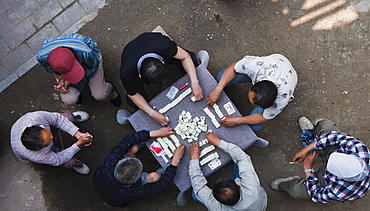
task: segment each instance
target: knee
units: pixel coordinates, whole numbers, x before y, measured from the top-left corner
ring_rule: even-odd
[[[69,96],[67,97],[62,97],[62,101],[67,105],[71,106],[76,104],[78,100],[78,96],[76,97]]]
[[[107,93],[102,92],[98,92],[91,95],[93,96],[95,100],[100,101],[107,101],[108,98],[109,100],[109,94]]]
[[[153,172],[147,175],[147,179],[148,183],[152,183],[158,181],[162,176],[162,174],[161,173]]]

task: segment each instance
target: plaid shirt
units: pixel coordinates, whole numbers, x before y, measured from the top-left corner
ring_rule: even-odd
[[[44,67],[46,72],[53,72],[52,68],[48,65],[48,59],[50,52],[56,48],[60,47],[64,47],[73,49],[75,55],[78,62],[81,64],[85,71],[86,77],[93,77],[99,66],[100,62],[99,58],[100,52],[98,48],[97,43],[89,37],[81,35],[76,33],[73,33],[66,36],[62,36],[51,38],[53,39],[43,41],[43,47],[41,48],[36,56],[39,64]]]
[[[309,194],[314,202],[329,203],[337,201],[347,201],[354,200],[360,198],[364,196],[368,190],[370,185],[370,176],[369,174],[363,181],[353,182],[346,181],[337,177],[329,172],[325,168],[325,175],[323,176],[323,180],[325,184],[325,187],[322,187],[318,181],[317,177],[313,174],[307,178],[306,182],[306,186]],[[315,137],[317,142],[315,146],[315,150],[321,150],[327,147],[334,145],[338,145],[339,149],[334,150],[333,152],[338,152],[348,154],[352,154],[357,156],[361,158],[367,165],[368,169],[370,169],[369,160],[369,151],[365,144],[359,140],[347,134],[335,132],[334,131],[326,133],[319,137]]]

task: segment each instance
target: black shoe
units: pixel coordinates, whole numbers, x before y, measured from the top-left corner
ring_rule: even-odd
[[[78,102],[77,100],[76,104],[81,104],[82,102],[82,95],[80,94],[78,98]]]
[[[116,107],[120,107],[121,103],[121,98],[119,93],[116,88],[113,84],[114,83],[110,82],[106,81],[111,84],[113,88],[112,92],[116,91],[114,92],[116,92],[118,96],[115,98],[109,101]]]

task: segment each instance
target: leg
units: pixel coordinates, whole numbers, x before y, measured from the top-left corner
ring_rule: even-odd
[[[306,180],[302,178],[300,179],[293,179],[289,181],[280,183],[279,187],[278,185],[279,190],[285,191],[289,193],[290,196],[297,200],[308,199],[310,199],[310,197],[307,192],[307,189],[304,183],[305,181]]]
[[[67,89],[68,92],[64,94],[65,93],[60,93],[61,98],[63,102],[67,105],[75,105],[77,103],[80,93],[76,88],[69,86]]]
[[[80,95],[80,93],[76,88],[69,86],[67,89],[68,92],[64,94],[65,93],[60,93],[60,96],[63,102],[67,105],[72,105],[76,104]],[[58,78],[55,77],[55,78],[58,84],[59,81]]]
[[[72,122],[74,122],[75,118],[76,117],[72,114],[73,113],[67,110],[63,110],[59,113],[68,119]]]
[[[249,125],[252,130],[254,131],[258,131],[262,129],[264,125],[265,124],[259,124],[253,125],[251,124]],[[255,107],[250,114],[251,115],[255,113],[263,113],[264,109],[260,107]]]
[[[227,86],[228,86],[238,83],[252,82],[251,78],[245,74],[237,74],[237,75],[232,81],[227,84]],[[218,73],[217,79],[216,77],[217,82],[219,82],[222,76],[226,69],[223,70]]]
[[[92,78],[88,78],[88,84],[90,88],[91,94],[95,99],[99,101],[110,102],[112,95],[113,88],[111,84],[105,82],[103,64],[103,60],[101,54],[100,57],[100,62],[99,67],[95,74]]]
[[[76,156],[73,156],[70,160],[65,163],[61,165],[64,168],[69,169],[75,166],[77,167],[81,167],[83,166],[83,162],[78,160],[77,158],[76,160]],[[53,153],[54,152],[58,152],[62,151],[62,150],[54,145],[52,148]]]
[[[333,122],[329,120],[321,120],[323,121],[319,121],[315,127],[314,132],[314,136],[320,136],[325,133],[332,131],[341,132],[341,131],[334,122]]]

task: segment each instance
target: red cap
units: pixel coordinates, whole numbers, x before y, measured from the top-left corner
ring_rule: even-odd
[[[53,70],[54,71],[60,74],[64,78],[72,84],[75,84],[79,82],[83,78],[85,74],[84,69],[81,65],[76,59],[73,53],[70,49],[66,48],[60,47],[51,51],[49,56],[48,58],[48,62],[50,66]]]

